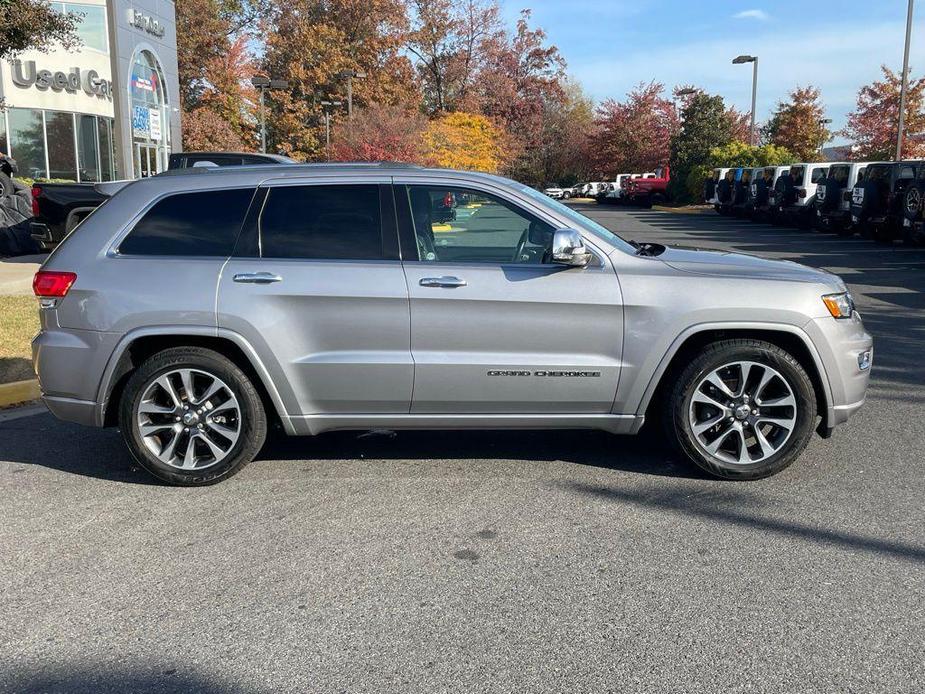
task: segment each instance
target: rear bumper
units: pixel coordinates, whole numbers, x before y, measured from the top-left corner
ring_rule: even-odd
[[[103,427],[102,416],[102,409],[97,402],[71,398],[43,395],[42,400],[50,412],[58,419],[86,426]]]
[[[43,328],[32,341],[33,367],[38,377],[43,399],[51,412],[61,419],[91,426],[102,426],[102,408],[99,404],[99,393],[101,377],[113,352],[119,336],[115,333],[81,330],[61,329],[56,327],[56,318],[52,309],[43,320]]]

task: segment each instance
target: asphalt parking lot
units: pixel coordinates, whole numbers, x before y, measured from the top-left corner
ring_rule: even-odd
[[[829,441],[814,439],[801,460],[777,477],[752,484],[707,480],[650,437],[622,438],[594,432],[400,433],[393,437],[337,433],[310,440],[275,441],[240,475],[215,487],[190,490],[159,486],[129,464],[117,431],[85,429],[57,422],[47,413],[0,416],[0,691],[412,692],[922,692],[925,682],[925,251],[720,218],[578,205],[631,239],[740,250],[834,270],[848,281],[875,342],[875,367],[867,406]]]

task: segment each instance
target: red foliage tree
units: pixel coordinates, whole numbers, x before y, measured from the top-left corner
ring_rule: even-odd
[[[862,87],[858,93],[856,110],[848,116],[847,125],[840,134],[854,141],[858,158],[866,159],[891,159],[895,153],[898,124],[901,77],[883,65],[881,69],[883,73],[883,79]],[[905,115],[905,133],[902,158],[925,158],[925,78],[909,79]]]
[[[424,148],[423,134],[427,127],[427,119],[418,112],[395,106],[372,106],[355,111],[352,128],[342,127],[337,130],[332,145],[332,159],[340,161],[398,161],[420,164],[429,164]]]
[[[606,100],[597,108],[596,123],[599,129],[599,144],[595,161],[597,170],[604,175],[609,176],[625,172],[642,172],[651,170],[668,162],[670,153],[670,140],[678,125],[678,118],[672,101],[662,96],[664,89],[663,84],[652,81],[648,84],[641,83],[628,94],[625,101]]]

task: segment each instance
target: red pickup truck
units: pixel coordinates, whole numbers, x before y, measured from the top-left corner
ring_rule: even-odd
[[[670,180],[670,167],[666,165],[656,169],[654,178],[639,178],[631,179],[624,184],[624,198],[626,203],[650,207],[654,204],[663,203],[669,199],[668,188]]]

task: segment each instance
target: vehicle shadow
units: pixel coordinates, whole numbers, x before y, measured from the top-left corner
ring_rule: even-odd
[[[705,475],[666,446],[662,438],[646,433],[635,436],[617,436],[598,431],[412,431],[373,433],[352,431],[330,432],[314,437],[287,437],[279,433],[270,437],[253,465],[259,465],[263,461],[456,460],[460,459],[521,461],[525,463],[557,461],[637,474],[692,479],[706,479]],[[12,473],[24,471],[27,466],[38,466],[80,476],[133,484],[159,484],[132,460],[116,430],[87,428],[56,421],[48,412],[0,423],[0,459],[10,466]]]
[[[740,491],[739,485],[727,485],[713,488],[712,492],[692,494],[689,489],[667,487],[636,489],[589,483],[573,480],[564,480],[557,485],[582,496],[654,511],[729,525],[769,534],[854,551],[861,551],[925,565],[925,546],[867,536],[841,530],[811,525],[791,518],[783,519],[770,517],[756,507],[755,497],[747,491]]]
[[[64,664],[55,666],[46,665],[40,668],[8,672],[4,676],[4,682],[0,683],[0,690],[28,694],[127,693],[140,694],[171,692],[196,692],[202,694],[233,694],[246,691],[238,687],[222,683],[198,673],[183,671],[188,669],[181,665],[154,670],[150,664],[131,669],[106,663],[97,666]]]

